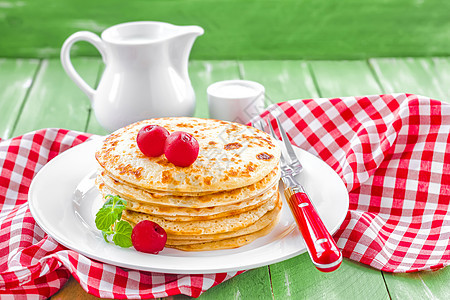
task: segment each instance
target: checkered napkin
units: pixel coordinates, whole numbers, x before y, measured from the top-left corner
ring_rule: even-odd
[[[321,158],[338,173],[346,185],[350,198],[349,211],[342,225],[334,236],[343,256],[385,271],[394,272],[409,272],[434,269],[449,265],[450,259],[450,105],[424,97],[408,94],[352,97],[336,99],[314,99],[293,101],[272,105],[262,116],[267,119],[278,115],[292,143]],[[272,119],[272,125],[276,128],[276,123]]]
[[[98,297],[138,299],[142,298],[163,297],[180,293],[196,297],[206,290],[242,272],[236,272],[201,275],[174,275],[128,270],[94,261],[60,245],[39,227],[31,215],[27,202],[28,189],[34,176],[46,163],[60,153],[89,139],[90,135],[73,131],[53,129],[46,129],[26,134],[22,136],[0,142],[0,166],[1,170],[0,185],[0,299],[15,299],[46,298],[54,294],[65,284],[72,274],[85,290]]]
[[[405,272],[438,268],[447,265],[450,259],[450,217],[448,213],[450,194],[450,106],[428,98],[405,94],[333,99],[314,99],[293,101],[272,105],[262,117],[279,116],[293,143],[320,157],[337,171],[347,186],[350,196],[350,209],[343,224],[335,235],[344,256],[386,271]],[[209,288],[242,272],[204,275],[173,275],[127,270],[94,261],[63,247],[42,231],[31,216],[27,203],[27,194],[32,178],[48,161],[69,148],[89,139],[89,135],[68,130],[45,129],[0,142],[0,295],[0,299],[8,299],[5,294],[40,298],[48,297],[60,289],[72,274],[89,293],[100,297],[131,298],[162,297],[181,293],[196,297]]]

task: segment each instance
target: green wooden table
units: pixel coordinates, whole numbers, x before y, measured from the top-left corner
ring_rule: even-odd
[[[402,92],[419,94],[443,101],[450,101],[450,57],[428,57],[424,58],[378,58],[346,61],[338,60],[329,61],[281,60],[191,60],[189,67],[190,77],[197,96],[197,105],[195,113],[196,117],[208,117],[206,87],[213,82],[228,79],[246,79],[261,82],[266,88],[267,104],[299,98],[350,96]],[[249,271],[207,291],[200,299],[397,299],[450,299],[450,267],[433,272],[423,272],[408,274],[394,274],[382,272],[345,259],[339,270],[330,274],[321,273],[314,268],[306,253],[297,257],[279,263]],[[65,74],[58,58],[36,59],[0,58],[0,138],[5,139],[41,128],[59,127],[98,134],[107,134],[96,121],[87,98]],[[98,83],[104,66],[99,58],[78,57],[73,59],[74,65],[83,77],[94,86]],[[176,299],[185,297],[177,295]]]

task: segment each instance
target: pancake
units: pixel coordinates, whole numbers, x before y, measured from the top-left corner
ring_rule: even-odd
[[[127,209],[148,214],[155,216],[162,217],[167,220],[176,221],[187,221],[213,219],[240,213],[257,208],[271,199],[278,190],[277,186],[275,185],[268,191],[265,193],[246,201],[226,206],[220,206],[200,208],[177,207],[173,206],[154,205],[132,199],[124,196],[103,184],[97,184],[97,186],[104,199],[108,194],[117,195],[127,201]]]
[[[159,205],[179,207],[199,208],[217,206],[224,206],[239,203],[256,197],[268,191],[278,184],[280,174],[280,170],[277,166],[265,177],[261,180],[251,185],[229,191],[225,191],[201,196],[192,196],[162,195],[133,187],[114,180],[103,172],[100,172],[97,178],[98,186],[105,185],[116,193],[126,198],[154,205]]]
[[[264,228],[276,220],[281,210],[282,206],[282,202],[278,201],[276,207],[267,213],[254,223],[249,226],[239,230],[218,234],[214,234],[194,235],[190,236],[182,235],[168,235],[168,242],[175,245],[178,244],[197,243],[213,241],[221,240],[230,238],[249,234],[260,230]]]
[[[170,221],[163,218],[128,210],[124,210],[122,216],[123,219],[135,224],[143,220],[150,220],[160,225],[165,230],[167,234],[186,235],[216,234],[238,230],[249,226],[254,223],[269,211],[274,208],[279,200],[278,192],[270,200],[255,209],[238,214],[210,220],[192,221],[181,222],[175,221]]]
[[[193,244],[176,245],[170,244],[166,244],[166,247],[173,248],[180,250],[187,251],[208,251],[226,249],[230,249],[240,247],[248,244],[261,237],[266,235],[271,232],[278,222],[279,218],[279,213],[275,220],[267,226],[260,230],[252,233],[231,238],[217,241],[206,242]]]
[[[152,119],[138,122],[117,130],[106,138],[101,148],[96,152],[95,156],[99,164],[116,179],[123,183],[144,189],[170,192],[187,193],[196,193],[215,192],[234,189],[254,184],[268,175],[278,164],[280,156],[280,148],[270,135],[251,127],[240,124],[208,119],[172,117],[168,118]],[[139,130],[148,124],[159,125],[167,129],[170,133],[176,131],[184,131],[193,135],[199,143],[199,154],[197,160],[189,167],[178,167],[169,162],[164,155],[157,157],[148,157],[141,153],[136,143],[136,137]]]

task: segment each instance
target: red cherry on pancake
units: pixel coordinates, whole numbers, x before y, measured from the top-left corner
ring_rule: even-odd
[[[155,254],[159,253],[165,246],[167,239],[167,235],[165,231],[161,226],[154,222],[147,220],[143,220],[136,224],[132,231],[131,239],[134,247],[137,251],[148,253]]]
[[[156,157],[162,155],[164,152],[164,148],[166,140],[170,133],[163,127],[156,125],[147,125],[140,129],[136,138],[137,144],[141,152],[145,155],[151,157]]]
[[[169,136],[166,140],[164,153],[169,162],[177,166],[184,167],[189,166],[194,163],[198,156],[199,150],[199,146],[198,142],[191,134],[184,132],[180,131],[176,131],[169,135]]]

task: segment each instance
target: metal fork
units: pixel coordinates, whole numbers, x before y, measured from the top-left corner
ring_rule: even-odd
[[[284,194],[293,215],[305,241],[307,249],[312,261],[317,269],[324,272],[330,272],[336,270],[340,265],[342,261],[342,255],[330,233],[326,228],[305,190],[295,177],[301,172],[303,168],[284,130],[281,126],[279,119],[275,117],[281,137],[282,145],[282,152],[280,160],[281,177],[284,187]],[[256,128],[267,132],[262,121],[252,124]],[[269,122],[270,134],[276,139],[278,139],[275,133],[270,121]]]

